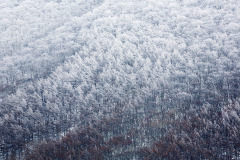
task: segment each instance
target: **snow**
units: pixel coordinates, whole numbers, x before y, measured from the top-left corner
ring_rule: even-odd
[[[23,132],[32,127],[40,128],[51,122],[55,125],[64,126],[66,121],[72,125],[76,123],[95,120],[113,116],[117,109],[131,111],[138,105],[142,104],[150,110],[152,106],[160,106],[167,110],[172,107],[179,108],[186,101],[194,101],[199,104],[215,103],[216,97],[220,97],[221,104],[227,104],[230,97],[239,96],[239,88],[232,84],[239,84],[240,52],[239,48],[240,34],[240,0],[204,0],[200,1],[190,0],[90,0],[14,0],[12,1],[0,1],[0,114],[1,126],[10,123],[21,126],[17,128]],[[239,121],[239,110],[234,111],[223,111],[223,117],[229,119],[230,115]],[[29,126],[21,124],[21,120],[25,121]]]

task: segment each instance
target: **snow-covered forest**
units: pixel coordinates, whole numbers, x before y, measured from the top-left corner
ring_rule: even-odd
[[[162,159],[166,160],[181,159],[185,160],[240,159],[240,0],[234,0],[10,0],[6,1],[0,0],[0,159],[23,160],[106,160],[155,160]]]

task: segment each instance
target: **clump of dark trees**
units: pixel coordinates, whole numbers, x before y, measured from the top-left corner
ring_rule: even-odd
[[[158,159],[237,159],[240,155],[240,121],[239,117],[240,113],[240,108],[239,101],[235,100],[220,109],[219,106],[209,104],[199,107],[190,106],[187,111],[183,113],[181,110],[171,109],[166,112],[148,112],[148,118],[141,121],[140,119],[136,120],[137,123],[141,123],[140,128],[135,126],[127,127],[128,121],[123,119],[126,117],[126,113],[120,112],[117,113],[115,118],[105,119],[83,127],[68,134],[60,140],[44,142],[34,146],[32,149],[28,149],[26,153],[26,159],[29,160],[34,159],[38,160],[43,159],[100,159],[113,159],[136,156],[139,159],[153,160]],[[149,136],[158,137],[160,138],[148,146],[143,146],[138,138],[145,139],[149,138]],[[149,134],[143,134],[144,131],[149,131]],[[109,132],[113,134],[113,136],[109,136]],[[162,121],[154,121],[157,119]],[[122,152],[115,153],[120,150]],[[139,114],[136,111],[134,114]],[[129,119],[134,123],[134,120]],[[164,117],[161,116],[164,113]]]
[[[71,159],[104,159],[107,157],[112,157],[112,153],[114,148],[119,147],[126,147],[132,144],[131,135],[131,131],[126,135],[122,135],[111,137],[106,135],[111,132],[117,128],[120,128],[120,119],[118,118],[110,119],[105,119],[99,122],[96,122],[92,124],[75,130],[69,133],[60,140],[56,140],[46,141],[31,147],[26,150],[25,156],[26,160],[30,160],[37,159],[35,160],[50,159],[56,159],[60,160]]]
[[[222,110],[220,110],[216,107],[208,107],[206,106],[199,109],[192,109],[185,114],[182,120],[177,119],[172,121],[169,125],[170,125],[166,134],[162,137],[150,147],[143,148],[141,149],[143,157],[146,159],[235,159],[239,158],[240,150],[240,123],[239,119],[240,109],[238,103],[234,104],[229,105]]]

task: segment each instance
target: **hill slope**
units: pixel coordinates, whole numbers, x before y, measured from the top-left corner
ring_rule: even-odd
[[[240,94],[239,84],[240,54],[240,2],[236,0],[205,0],[199,1],[189,0],[185,1],[177,0],[160,1],[154,0],[133,0],[129,1],[107,0],[96,1],[72,0],[48,0],[42,1],[17,0],[9,2],[0,2],[0,62],[0,143],[3,149],[24,143],[37,137],[43,136],[47,137],[66,130],[73,125],[88,125],[104,118],[109,118],[120,112],[131,113],[137,110],[141,113],[141,119],[149,118],[149,112],[154,111],[164,113],[171,109],[177,109],[176,114],[181,115],[190,108],[197,108],[209,104],[216,107],[220,110],[226,105],[238,98]]]

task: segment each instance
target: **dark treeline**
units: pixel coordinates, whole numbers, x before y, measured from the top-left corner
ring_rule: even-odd
[[[146,121],[141,121],[141,117],[137,120],[133,118],[127,119],[126,113],[119,113],[113,118],[100,121],[73,131],[58,141],[46,141],[35,145],[26,151],[26,159],[30,160],[32,159],[36,160],[49,159],[59,160],[70,159],[123,159],[147,159],[151,160],[164,159],[168,160],[177,159],[225,159],[238,159],[240,155],[240,142],[239,138],[240,134],[240,127],[239,114],[240,111],[239,100],[227,105],[220,110],[216,107],[208,105],[196,109],[192,108],[179,118],[177,110],[169,110],[163,114],[157,113],[149,113],[150,118]],[[138,112],[128,116],[137,118]],[[147,145],[144,143],[156,139]],[[164,116],[164,119],[159,117]]]

